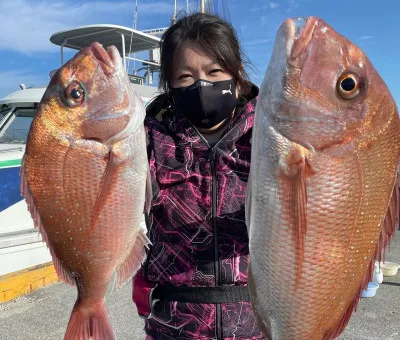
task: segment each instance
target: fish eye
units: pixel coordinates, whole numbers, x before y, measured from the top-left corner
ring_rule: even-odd
[[[74,99],[79,99],[81,96],[82,94],[83,96],[82,92],[77,89],[75,89],[75,88],[71,90],[71,97]]]
[[[341,97],[345,99],[352,99],[356,97],[360,92],[361,88],[361,82],[359,76],[355,74],[351,73],[345,73],[340,76],[337,82],[337,90]]]
[[[75,81],[70,84],[67,87],[65,91],[65,98],[66,98],[69,105],[74,106],[81,104],[84,101],[85,93],[83,86],[78,82]]]

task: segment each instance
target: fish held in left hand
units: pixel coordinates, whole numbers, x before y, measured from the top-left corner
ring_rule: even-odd
[[[148,208],[151,195],[148,173],[148,166],[144,125],[145,110],[142,102],[131,85],[117,49],[113,45],[106,50],[99,43],[94,43],[89,47],[82,49],[54,75],[45,93],[31,127],[21,170],[21,181],[22,191],[34,220],[50,250],[57,273],[62,280],[77,286],[78,297],[72,312],[64,340],[113,340],[115,336],[104,303],[104,295],[115,272],[118,288],[137,271],[145,257],[145,248],[148,242],[145,232],[140,226],[144,209]]]
[[[252,142],[251,167],[247,195],[246,212],[250,249],[249,285],[251,298],[263,333],[270,339],[291,340],[325,340],[337,338],[346,326],[364,288],[370,280],[375,259],[380,260],[384,249],[395,230],[396,214],[399,205],[397,189],[395,185],[400,152],[400,122],[397,107],[386,85],[363,51],[348,40],[318,17],[287,19],[279,29],[270,63],[261,88],[255,114]]]

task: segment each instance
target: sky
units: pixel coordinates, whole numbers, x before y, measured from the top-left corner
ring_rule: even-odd
[[[228,4],[231,23],[236,30],[246,56],[250,63],[247,69],[253,82],[260,85],[270,58],[277,30],[282,22],[289,17],[298,17],[317,16],[323,19],[338,32],[346,37],[362,49],[385,81],[397,103],[400,107],[400,31],[399,27],[400,15],[400,1],[394,0],[379,1],[373,0],[277,0],[273,1],[257,0],[225,0]],[[0,98],[18,89],[18,85],[22,83],[28,86],[46,86],[49,81],[49,71],[60,67],[60,47],[52,44],[49,39],[53,33],[78,26],[94,24],[113,24],[132,27],[136,0],[104,0],[100,1],[86,0],[0,0],[1,25],[0,34]],[[137,29],[149,29],[169,26],[173,10],[174,0],[138,0]],[[186,9],[186,0],[177,0],[178,6],[182,10]],[[196,10],[195,0],[189,0],[189,11]],[[66,56],[70,57],[77,51],[70,51]]]

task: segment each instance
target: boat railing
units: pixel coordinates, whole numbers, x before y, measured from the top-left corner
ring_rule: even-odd
[[[156,36],[166,28],[159,29],[155,31],[150,30],[145,32],[122,26],[105,25],[94,25],[84,26],[56,33],[51,36],[50,41],[55,44],[61,47],[60,57],[62,66],[65,61],[64,48],[70,48],[78,50],[90,45],[92,42],[96,41],[106,47],[113,45],[118,49],[123,60],[124,67],[134,83],[141,85],[153,86],[153,73],[158,72],[160,67],[159,60],[159,46],[160,38]],[[128,70],[129,61],[142,63],[139,68],[131,72]],[[135,55],[139,52],[148,52],[149,56],[147,60]],[[138,74],[142,71],[143,75]]]

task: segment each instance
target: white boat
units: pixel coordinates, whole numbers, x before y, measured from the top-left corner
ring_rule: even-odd
[[[43,245],[38,234],[33,228],[33,224],[25,203],[21,196],[19,187],[20,179],[19,174],[22,157],[25,151],[25,144],[30,125],[35,114],[37,105],[40,101],[45,89],[41,88],[35,88],[14,92],[0,100],[0,117],[2,116],[0,123],[0,276],[6,274],[26,268],[37,265],[44,261],[50,261],[47,249]]]
[[[11,277],[19,272],[51,265],[51,257],[47,248],[34,226],[25,202],[20,193],[20,179],[19,175],[22,158],[24,154],[26,141],[31,122],[36,113],[38,104],[45,92],[45,88],[25,88],[20,84],[21,89],[8,95],[0,100],[0,303],[19,295],[19,291],[7,291],[7,284],[1,284],[3,277]],[[146,104],[157,92],[157,88],[153,86],[153,73],[158,71],[158,49],[160,38],[154,35],[135,30],[127,27],[112,25],[90,25],[67,30],[53,34],[50,39],[54,44],[61,46],[61,64],[64,64],[64,48],[70,48],[78,50],[89,45],[92,41],[97,41],[106,47],[115,44],[123,58],[124,65],[132,64],[131,54],[139,52],[149,52],[148,60],[134,59],[135,64],[139,64],[139,72],[127,70],[133,86]],[[31,278],[27,278],[24,287],[8,287],[25,292],[30,291],[26,286],[32,286]],[[39,273],[35,279],[45,281]]]

